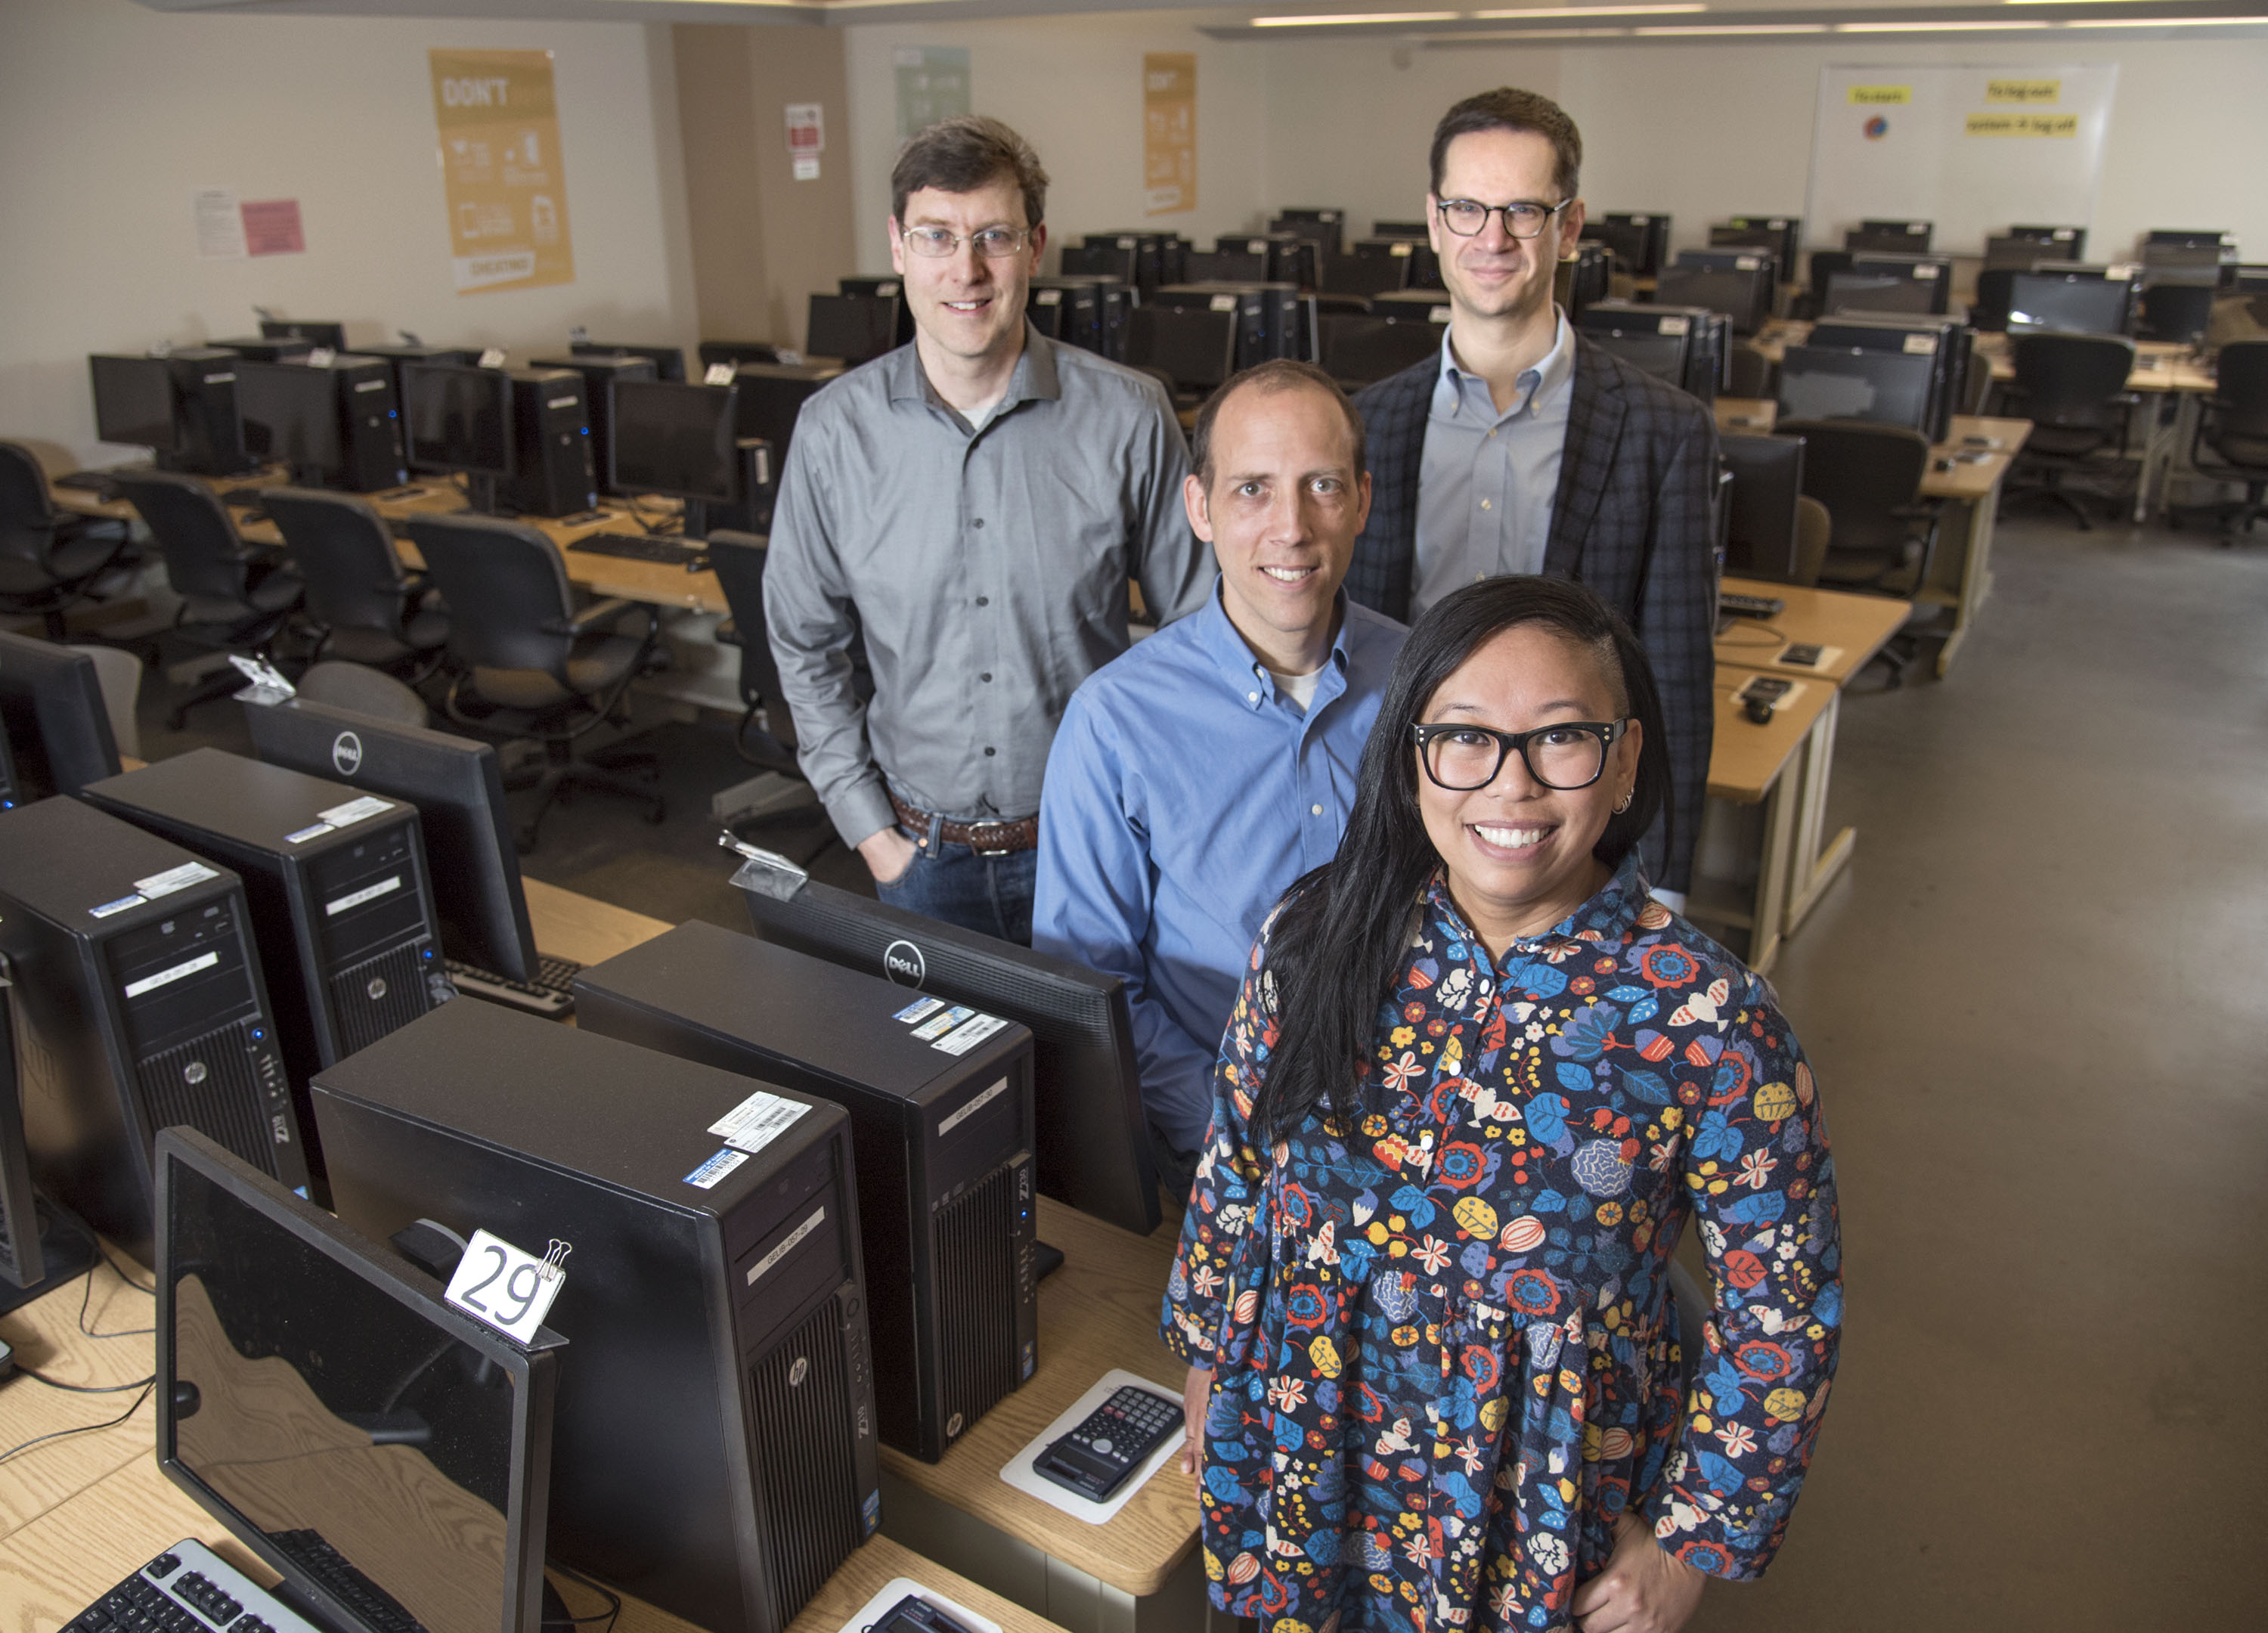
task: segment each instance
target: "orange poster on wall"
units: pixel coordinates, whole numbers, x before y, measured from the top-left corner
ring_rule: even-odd
[[[1145,162],[1145,213],[1152,215],[1191,210],[1197,206],[1196,94],[1197,60],[1194,54],[1152,53],[1144,56]]]
[[[454,286],[462,294],[571,283],[574,272],[550,51],[429,51],[447,205]]]

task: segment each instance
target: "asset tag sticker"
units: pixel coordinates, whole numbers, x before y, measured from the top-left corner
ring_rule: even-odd
[[[895,1012],[894,1019],[901,1022],[914,1023],[922,1020],[943,1006],[942,1000],[933,997],[923,997]]]
[[[926,1020],[914,1030],[911,1035],[923,1041],[934,1041],[974,1016],[976,1011],[967,1006],[956,1006]]]
[[[446,1301],[524,1344],[530,1342],[564,1283],[561,1262],[571,1249],[566,1242],[554,1239],[541,1259],[482,1230],[476,1230],[444,1294]]]
[[[1009,1081],[1004,1077],[943,1120],[939,1129],[940,1135],[948,1134],[983,1107],[1004,1093]]]
[[[286,843],[299,844],[335,830],[331,822],[319,822],[284,836]]]
[[[89,909],[89,916],[99,919],[113,916],[144,902],[148,899],[139,894],[131,894]]]
[[[711,1188],[748,1160],[747,1153],[728,1148],[720,1151],[684,1178],[683,1182],[705,1190]]]
[[[729,1146],[753,1154],[762,1150],[809,1109],[808,1106],[760,1089],[747,1098],[707,1130],[723,1138]]]
[[[367,795],[318,813],[320,818],[334,828],[342,828],[394,808],[393,802],[373,796]]]
[[[1006,1020],[987,1015],[979,1015],[945,1037],[936,1041],[932,1047],[956,1056],[964,1054],[1005,1026]]]
[[[744,1284],[752,1285],[810,1235],[826,1217],[826,1209],[822,1204],[786,1238],[747,1272]]]

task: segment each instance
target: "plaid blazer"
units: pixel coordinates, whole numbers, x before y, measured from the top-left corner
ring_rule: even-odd
[[[1577,331],[1569,423],[1543,571],[1587,583],[1629,622],[1648,653],[1662,700],[1672,778],[1670,855],[1662,855],[1664,828],[1658,822],[1646,846],[1646,875],[1668,889],[1690,889],[1692,856],[1701,824],[1713,727],[1714,492],[1719,460],[1712,416],[1699,401],[1611,356]],[[1410,620],[1422,449],[1440,362],[1436,356],[1365,389],[1353,399],[1366,424],[1373,504],[1344,584],[1351,599],[1405,622]]]

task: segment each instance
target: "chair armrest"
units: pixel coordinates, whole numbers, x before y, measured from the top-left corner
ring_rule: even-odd
[[[634,608],[644,605],[625,598],[608,598],[584,608],[568,620],[565,628],[569,632],[578,635],[585,634]]]

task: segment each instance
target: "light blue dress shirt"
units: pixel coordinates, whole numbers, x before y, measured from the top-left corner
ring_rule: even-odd
[[[1454,328],[1444,337],[1440,376],[1432,401],[1422,451],[1417,517],[1413,614],[1420,614],[1454,589],[1488,577],[1541,572],[1550,529],[1572,392],[1574,343],[1565,314],[1558,312],[1553,347],[1537,364],[1517,376],[1515,401],[1499,414],[1485,379],[1461,367],[1453,350]]]
[[[1292,880],[1335,856],[1352,802],[1359,764],[1405,629],[1340,595],[1341,629],[1305,712],[1284,695],[1228,619],[1218,583],[1205,606],[1101,668],[1073,694],[1049,754],[1042,791],[1033,945],[1127,981],[1145,1104],[1152,1120],[1178,1151],[1201,1151],[1211,1110],[1211,1074],[1262,921]]]

